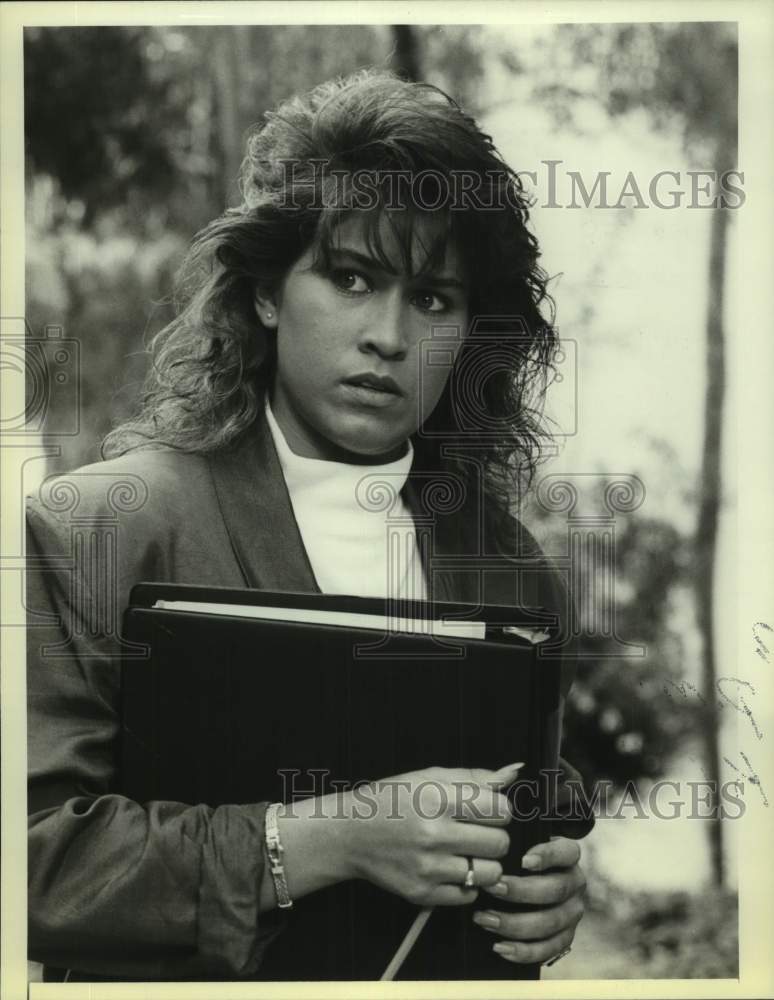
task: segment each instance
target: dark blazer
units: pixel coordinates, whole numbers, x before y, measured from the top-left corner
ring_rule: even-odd
[[[107,976],[141,980],[232,978],[258,976],[262,954],[284,923],[280,911],[258,915],[256,889],[263,875],[263,826],[266,803],[213,808],[169,802],[135,803],[115,794],[121,640],[119,626],[132,584],[145,580],[296,591],[319,591],[305,552],[268,427],[263,419],[235,447],[207,457],[166,450],[143,450],[48,480],[28,503],[29,895],[30,959]],[[527,530],[519,527],[523,547],[487,576],[485,599],[492,602],[536,604],[567,615],[566,589]],[[429,575],[430,593],[443,600],[478,600],[478,573],[458,564]],[[447,518],[438,563],[470,552],[470,525],[455,526],[453,513],[435,515]],[[425,481],[412,473],[405,494],[415,516],[427,515]],[[573,664],[569,654],[563,667],[563,690],[571,683]],[[274,706],[255,705],[257,721]]]

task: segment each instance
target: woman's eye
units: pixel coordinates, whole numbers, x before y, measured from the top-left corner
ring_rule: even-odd
[[[448,303],[442,298],[433,292],[427,291],[419,291],[413,297],[413,301],[420,309],[430,312],[438,312],[445,311],[448,307]]]
[[[356,294],[363,293],[371,291],[371,286],[365,276],[356,271],[344,269],[337,269],[331,272],[331,279],[336,286],[340,290]]]

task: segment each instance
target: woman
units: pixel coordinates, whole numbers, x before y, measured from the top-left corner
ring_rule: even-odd
[[[525,603],[567,611],[563,589],[532,538],[509,511],[516,490],[528,484],[536,464],[541,427],[532,402],[556,348],[555,332],[541,314],[546,286],[519,181],[471,119],[439,90],[371,72],[328,84],[281,106],[251,138],[243,168],[244,204],[209,225],[195,240],[184,271],[182,310],[153,344],[153,363],[140,414],[108,436],[102,450],[108,460],[47,483],[29,505],[29,573],[30,958],[91,975],[135,979],[260,978],[264,959],[285,924],[279,903],[357,877],[421,905],[470,906],[470,919],[491,931],[493,947],[506,963],[550,961],[569,947],[584,907],[577,843],[559,836],[532,850],[523,863],[535,876],[505,876],[499,861],[507,847],[508,804],[501,791],[518,773],[428,770],[402,776],[412,788],[431,778],[444,789],[463,777],[476,782],[486,817],[445,813],[429,822],[408,805],[398,822],[387,820],[387,802],[372,823],[313,821],[316,800],[271,810],[271,831],[283,845],[284,885],[266,863],[267,802],[214,809],[169,802],[134,803],[116,794],[118,667],[123,645],[116,626],[132,585],[142,579],[240,587]],[[509,573],[434,572],[409,531],[406,563],[397,568],[386,559],[383,520],[365,517],[354,490],[365,472],[393,478],[400,510],[417,516],[428,482],[462,485],[458,509],[434,509],[438,553],[502,556]],[[534,904],[529,913],[499,914],[497,899]],[[573,667],[568,658],[563,677],[565,695]]]

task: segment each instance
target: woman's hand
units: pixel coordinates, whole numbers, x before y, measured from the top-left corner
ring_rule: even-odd
[[[487,888],[487,892],[500,900],[540,907],[534,911],[519,913],[477,909],[473,916],[475,922],[501,938],[493,947],[506,960],[517,963],[544,963],[571,947],[577,925],[584,914],[583,893],[586,881],[579,863],[581,851],[577,841],[555,836],[550,841],[531,848],[522,860],[522,865],[536,874],[521,876],[504,876],[498,884]]]
[[[480,887],[495,885],[503,875],[500,860],[508,851],[510,840],[505,828],[512,818],[509,801],[496,789],[514,782],[520,765],[512,765],[495,772],[476,769],[432,768],[389,778],[345,793],[342,802],[348,821],[340,826],[342,845],[347,851],[350,877],[363,878],[420,906],[471,904],[476,898]],[[474,863],[475,888],[464,887],[470,857]]]

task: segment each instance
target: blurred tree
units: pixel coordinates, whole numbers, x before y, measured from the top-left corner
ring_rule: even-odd
[[[672,623],[676,605],[689,586],[690,540],[668,522],[637,513],[616,516],[615,577],[610,587],[591,577],[596,569],[588,563],[578,587],[586,600],[575,599],[583,635],[576,679],[570,693],[564,720],[564,755],[580,770],[588,787],[600,780],[610,780],[619,788],[640,778],[660,778],[672,754],[697,728],[697,701],[675,694],[682,676],[685,643],[679,627]],[[532,494],[521,511],[550,556],[570,555],[565,519],[543,509]],[[581,479],[588,478],[588,485],[577,503],[583,511],[604,511],[609,479],[602,474],[575,480],[576,487],[582,491]],[[617,635],[628,643],[645,646],[645,656],[621,657],[619,645],[598,626],[610,612],[607,602],[614,605]]]
[[[191,235],[240,197],[236,182],[247,130],[274,104],[332,77],[372,65],[387,65],[391,38],[388,26],[279,26],[34,28],[25,30],[25,127],[27,158],[27,319],[37,334],[48,324],[57,325],[81,343],[81,433],[62,442],[62,455],[51,462],[50,472],[96,459],[99,441],[110,425],[128,414],[146,363],[142,340],[171,317],[168,307],[173,275]],[[59,418],[56,387],[52,385],[49,427],[55,427]]]
[[[617,880],[613,881],[600,871],[592,871],[586,896],[587,909],[567,971],[573,979],[733,979],[739,976],[739,916],[737,895],[734,891],[712,886],[703,892],[632,890]]]
[[[599,100],[613,118],[643,108],[658,128],[679,120],[686,149],[698,157],[708,157],[712,168],[711,195],[704,204],[712,204],[708,274],[708,297],[706,327],[706,383],[699,509],[693,547],[692,577],[695,590],[698,627],[702,638],[703,686],[707,696],[701,711],[703,744],[708,777],[718,789],[720,782],[717,702],[714,696],[716,681],[713,603],[715,557],[721,496],[721,441],[725,378],[723,314],[729,213],[722,199],[721,178],[736,165],[737,135],[737,87],[738,57],[736,24],[716,22],[686,23],[656,24],[561,25],[548,46],[547,82],[537,85],[536,92],[552,107],[559,122],[571,123],[573,106],[580,100]],[[708,825],[712,868],[716,882],[724,882],[722,828],[719,820]],[[579,67],[589,71],[585,90],[578,87]],[[569,64],[573,86],[565,85],[561,69]]]
[[[240,97],[247,89],[247,67],[244,55],[245,29],[226,26],[218,26],[211,29],[214,36],[212,51],[212,73],[216,98],[216,128],[219,157],[220,202],[223,206],[239,203],[238,177],[243,153],[240,131],[240,122],[242,109]]]
[[[484,37],[482,25],[433,25],[414,28],[419,34],[423,60],[424,78],[444,90],[469,113],[478,118],[487,102],[485,65],[490,42]]]
[[[392,30],[395,46],[391,57],[392,67],[396,74],[407,80],[418,80],[422,78],[420,66],[419,45],[416,29],[412,25],[405,24],[401,25],[393,25]]]
[[[32,171],[55,176],[65,199],[77,199],[84,207],[84,226],[90,226],[99,211],[140,201],[146,204],[163,198],[175,183],[176,167],[168,142],[169,131],[181,125],[182,110],[175,100],[170,77],[155,73],[147,58],[148,30],[143,28],[107,27],[99,28],[26,28],[24,40],[25,125],[26,149]]]

